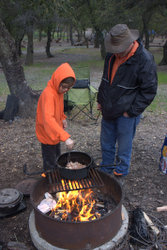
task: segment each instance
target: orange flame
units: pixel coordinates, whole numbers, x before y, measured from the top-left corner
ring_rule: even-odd
[[[97,212],[94,211],[94,206],[96,202],[94,198],[93,197],[94,192],[90,189],[85,190],[81,189],[83,190],[74,190],[67,192],[63,192],[57,193],[57,196],[58,200],[56,206],[54,210],[55,215],[61,215],[62,220],[68,220],[69,216],[71,219],[71,221],[76,221],[74,222],[83,221],[87,221],[94,220],[100,217],[101,215]],[[71,189],[74,185],[78,188],[83,188],[82,184],[75,181],[68,181],[68,184]],[[64,186],[65,184],[63,180],[62,181],[62,185]]]

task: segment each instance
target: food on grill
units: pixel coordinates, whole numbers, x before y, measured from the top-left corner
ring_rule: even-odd
[[[71,161],[67,163],[66,168],[69,169],[81,169],[86,167],[86,165],[84,165],[78,162],[73,162]]]

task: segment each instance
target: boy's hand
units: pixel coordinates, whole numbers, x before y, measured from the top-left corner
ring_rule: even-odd
[[[66,145],[69,150],[71,150],[72,149],[74,145],[74,141],[72,139],[68,138],[65,142]]]
[[[67,120],[63,120],[63,128],[66,129],[67,127]]]

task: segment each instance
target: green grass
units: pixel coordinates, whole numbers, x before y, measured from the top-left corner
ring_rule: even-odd
[[[158,91],[153,102],[151,104],[147,109],[149,111],[153,112],[157,112],[161,113],[165,111],[166,113],[167,111],[167,95],[166,97],[167,90],[166,93],[162,94],[164,93],[159,93],[159,91]]]
[[[161,62],[163,55],[163,48],[150,48],[150,51],[154,56],[155,61],[157,65]]]
[[[83,61],[79,63],[76,64],[76,68],[80,68],[78,67],[83,68],[81,67],[85,68],[83,67],[88,67],[90,71],[91,69],[93,70],[95,68],[99,69],[103,69],[104,60],[100,59],[101,60],[93,59],[95,60],[90,60],[85,62]],[[75,68],[75,63],[74,66]]]
[[[0,97],[5,95],[9,93],[9,89],[5,78],[2,72],[0,75]]]
[[[46,65],[36,64],[35,65],[26,67],[24,67],[24,71],[27,82],[30,87],[35,90],[41,90],[45,88],[49,79],[50,79],[52,75],[55,70],[55,66],[51,65],[53,66]]]
[[[167,72],[158,72],[158,83],[161,84],[167,84]]]
[[[69,54],[77,54],[75,55],[81,54],[79,55],[89,54],[91,56],[99,56],[100,59],[100,50],[95,48],[78,47],[75,48],[66,48],[61,50],[62,53]]]

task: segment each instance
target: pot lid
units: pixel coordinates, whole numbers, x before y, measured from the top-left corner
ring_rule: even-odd
[[[17,202],[19,199],[20,201],[20,196],[21,196],[20,192],[16,189],[10,188],[6,188],[4,189],[0,189],[0,207],[8,205],[10,205]]]

